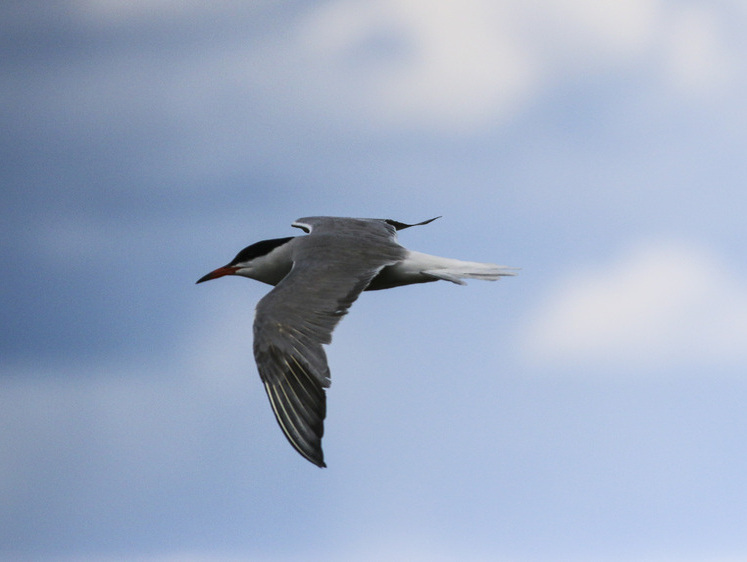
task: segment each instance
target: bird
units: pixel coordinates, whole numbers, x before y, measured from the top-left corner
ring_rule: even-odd
[[[397,232],[415,226],[427,225],[441,216],[410,225],[390,219],[379,219],[315,216],[298,219],[290,225],[304,231],[306,235],[263,240],[241,250],[227,265],[218,268],[198,279],[197,284],[229,275],[246,277],[274,286],[256,305],[253,329],[253,350],[259,374],[277,422],[288,441],[301,456],[318,467],[325,467],[322,443],[326,413],[326,389],[331,385],[330,373],[324,346],[330,344],[333,330],[362,292],[442,280],[464,285],[463,279],[495,280],[516,274],[517,268],[445,258],[408,250],[397,242]]]

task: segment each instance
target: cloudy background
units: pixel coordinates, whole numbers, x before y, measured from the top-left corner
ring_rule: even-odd
[[[741,0],[548,0],[209,2],[106,0],[46,2],[26,0],[0,7],[0,216],[2,264],[0,363],[0,559],[56,561],[410,560],[435,561],[731,561],[747,559],[747,269],[745,258],[747,195],[747,9]],[[440,221],[401,233],[402,244],[419,251],[521,267],[521,276],[496,283],[432,284],[363,295],[335,333],[325,449],[329,469],[319,470],[294,453],[276,426],[250,356],[253,306],[268,288],[240,278],[194,286],[195,280],[256,240],[299,234],[289,223],[312,214],[383,217],[412,223],[442,214]]]

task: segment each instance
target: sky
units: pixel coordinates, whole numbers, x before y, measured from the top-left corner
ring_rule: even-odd
[[[4,278],[0,294],[0,559],[61,562],[376,561],[728,562],[747,559],[747,265],[744,258],[747,164],[747,9],[741,0],[558,0],[236,1],[28,0],[0,6],[0,229]],[[363,294],[338,327],[328,353],[332,375],[324,444],[326,470],[303,460],[282,438],[258,378],[251,351],[253,307],[270,287],[235,277],[196,286],[195,281],[255,241],[301,234],[289,224],[309,215],[379,217],[413,223],[441,215],[441,220],[399,233],[407,248],[449,257],[521,267],[518,277],[459,286],[442,282]]]

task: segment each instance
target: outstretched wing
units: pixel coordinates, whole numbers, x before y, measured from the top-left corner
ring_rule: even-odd
[[[254,324],[254,352],[259,372],[278,423],[292,446],[305,458],[320,467],[325,466],[321,444],[326,412],[326,397],[324,389],[330,385],[330,374],[323,345],[331,342],[332,331],[359,295],[382,268],[400,261],[406,252],[395,240],[395,226],[376,219],[346,219],[323,217],[310,217],[293,223],[311,234],[294,240],[292,271],[258,303]]]

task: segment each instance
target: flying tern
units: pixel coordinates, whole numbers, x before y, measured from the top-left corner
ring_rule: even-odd
[[[495,280],[515,274],[515,268],[439,257],[409,250],[397,243],[397,231],[429,223],[439,217],[414,224],[407,224],[387,219],[366,219],[316,216],[297,220],[291,225],[307,232],[305,236],[279,238],[258,242],[241,250],[232,261],[200,278],[198,283],[229,275],[238,275],[276,286],[256,305],[253,349],[259,373],[278,424],[291,445],[307,460],[320,467],[325,467],[321,443],[326,412],[326,389],[330,384],[330,373],[323,345],[330,343],[333,330],[362,291],[385,289],[405,285],[443,280],[462,285],[465,279]]]

